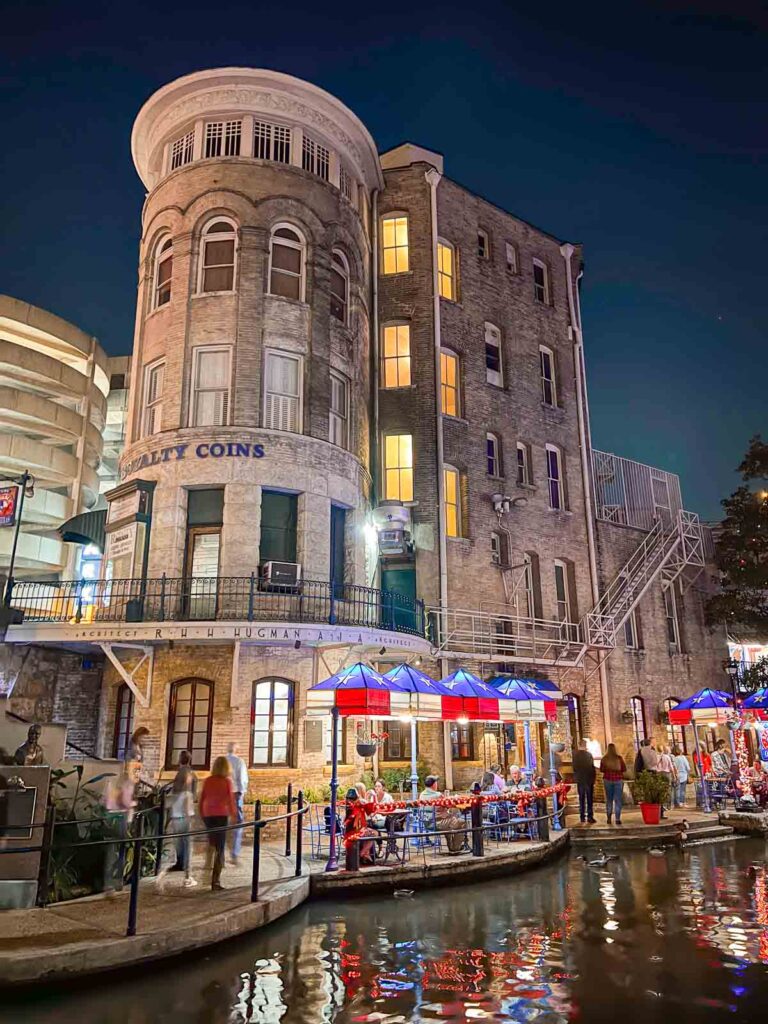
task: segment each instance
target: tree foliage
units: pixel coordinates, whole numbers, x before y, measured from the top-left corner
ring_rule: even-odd
[[[745,457],[738,468],[744,482],[732,495],[722,501],[725,517],[720,527],[716,547],[716,560],[719,573],[719,592],[707,602],[707,619],[710,624],[725,623],[729,633],[737,637],[747,634],[768,637],[768,444],[757,434],[751,440]]]

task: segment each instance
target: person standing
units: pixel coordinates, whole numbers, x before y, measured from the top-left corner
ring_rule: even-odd
[[[182,751],[179,758],[180,766],[172,784],[168,799],[168,824],[167,828],[168,840],[163,844],[160,871],[157,876],[158,887],[162,890],[167,873],[174,868],[185,871],[184,886],[188,888],[194,887],[198,884],[191,876],[191,860],[189,836],[179,834],[190,831],[194,810],[194,800],[197,784],[197,777],[190,767],[191,757],[188,751]]]
[[[640,756],[642,763],[642,770],[651,771],[658,771],[658,765],[659,755],[650,740],[646,739],[641,741],[640,750]]]
[[[679,746],[675,746],[672,751],[673,761],[677,775],[677,782],[674,793],[674,805],[677,807],[684,807],[686,798],[686,788],[690,774],[690,764],[687,757],[683,753]]]
[[[662,804],[661,811],[661,818],[666,817],[664,811],[672,806],[677,779],[675,766],[669,751],[668,747],[662,746],[659,749],[659,753],[656,770],[658,775],[666,779],[668,786],[668,794],[667,802]]]
[[[600,771],[602,772],[606,797],[606,812],[608,825],[612,825],[612,815],[615,811],[616,825],[621,825],[621,815],[623,796],[623,781],[626,771],[626,765],[623,759],[618,753],[614,743],[609,743],[605,754],[600,763]]]
[[[244,799],[247,794],[249,781],[247,768],[243,759],[238,756],[238,748],[236,743],[230,742],[227,747],[227,753],[226,758],[230,767],[236,809],[237,813],[235,820],[239,824],[244,823]],[[243,828],[233,830],[231,852],[232,864],[237,865],[243,841]]]
[[[226,833],[222,829],[237,819],[237,812],[231,775],[231,768],[226,756],[220,756],[215,759],[210,776],[203,781],[198,809],[206,827],[212,830],[208,835],[209,848],[206,860],[206,872],[212,860],[211,890],[215,891],[223,889],[220,880],[223,867]]]
[[[579,808],[580,822],[594,824],[595,820],[593,812],[594,796],[594,788],[596,777],[596,771],[594,761],[586,746],[586,741],[582,739],[578,742],[578,747],[573,756],[573,772],[577,787],[579,802]]]

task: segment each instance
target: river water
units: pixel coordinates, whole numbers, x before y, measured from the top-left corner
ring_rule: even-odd
[[[389,896],[335,906],[330,901],[305,906],[257,935],[240,939],[210,952],[142,971],[141,977],[93,980],[84,988],[44,992],[0,1003],[0,1020],[22,1024],[123,1024],[240,1024],[247,1021],[279,1024],[518,1021],[633,1024],[637,1022],[765,1021],[768,1016],[768,875],[765,842],[751,839],[698,845],[656,857],[644,851],[625,854],[597,871],[573,856],[515,878],[453,889],[440,889],[400,899]]]

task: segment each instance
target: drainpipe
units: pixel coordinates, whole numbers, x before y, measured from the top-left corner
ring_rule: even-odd
[[[431,235],[433,280],[432,284],[433,302],[435,390],[436,462],[437,485],[438,520],[439,602],[441,613],[439,620],[441,633],[443,626],[443,614],[447,611],[448,601],[447,553],[444,495],[444,472],[443,429],[441,395],[441,318],[438,273],[437,248],[438,243],[437,188],[442,176],[436,168],[432,167],[424,175],[430,188]],[[444,734],[445,785],[448,790],[453,788],[450,734],[450,723],[444,723]],[[446,674],[445,659],[439,659],[440,678]]]
[[[572,244],[566,243],[559,247],[565,263],[567,290],[570,318],[573,333],[575,376],[581,469],[585,508],[590,576],[593,606],[600,601],[600,589],[597,562],[590,465],[591,448],[588,436],[589,429],[586,381],[580,311],[577,294],[575,293],[571,260],[575,250]],[[612,741],[607,671],[604,660],[598,666],[605,739],[606,744]]]

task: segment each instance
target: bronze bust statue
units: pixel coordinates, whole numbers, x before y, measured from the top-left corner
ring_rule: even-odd
[[[26,766],[41,766],[47,764],[44,749],[40,746],[39,741],[41,734],[41,729],[39,725],[34,724],[29,727],[27,740],[16,750],[14,760],[17,765]]]

